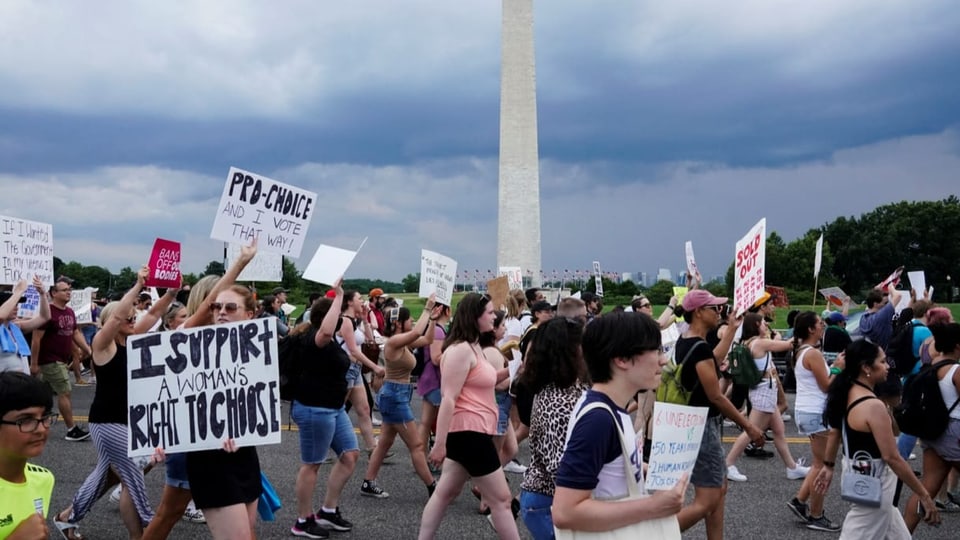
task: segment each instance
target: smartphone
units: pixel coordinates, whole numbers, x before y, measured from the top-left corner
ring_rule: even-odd
[[[921,502],[918,501],[917,508],[917,513],[918,515],[922,520],[925,516],[925,510]]]

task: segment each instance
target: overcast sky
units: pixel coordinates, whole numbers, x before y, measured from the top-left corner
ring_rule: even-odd
[[[318,243],[353,248],[370,237],[347,276],[399,279],[418,270],[421,247],[458,259],[461,270],[495,268],[501,3],[493,0],[319,2],[308,0],[268,3],[238,0],[51,2],[0,1],[0,213],[53,224],[56,256],[117,270],[145,262],[156,236],[183,242],[185,271],[197,272],[222,255],[222,243],[209,239],[214,213],[231,165],[318,192],[320,199],[298,267],[304,269]],[[691,240],[704,276],[722,274],[733,259],[735,242],[760,218],[788,242],[840,216],[857,216],[883,204],[903,200],[937,200],[958,192],[960,164],[960,12],[952,0],[897,2],[846,0],[795,2],[770,0],[645,2],[552,0],[534,5],[541,165],[543,269],[586,269],[597,259],[606,271],[635,272],[684,267],[684,241]]]

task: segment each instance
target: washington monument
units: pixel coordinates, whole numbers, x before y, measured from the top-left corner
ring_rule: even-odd
[[[519,266],[522,270],[525,283],[529,277],[532,286],[539,286],[541,281],[541,263],[539,165],[532,0],[502,0],[502,44],[500,110],[499,187],[497,266]]]

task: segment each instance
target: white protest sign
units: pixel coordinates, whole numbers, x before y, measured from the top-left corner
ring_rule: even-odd
[[[596,291],[596,295],[600,297],[604,297],[603,296],[602,273],[599,261],[593,261],[593,267]]]
[[[17,317],[23,319],[32,318],[37,312],[39,308],[40,295],[41,293],[36,290],[32,284],[29,284],[23,296],[27,299],[25,302],[18,304]]]
[[[54,284],[53,265],[53,240],[52,225],[18,218],[0,215],[0,285],[13,285],[22,279],[30,282],[34,275],[38,276],[44,285],[48,286]]]
[[[266,252],[258,250],[254,257],[241,272],[236,281],[254,281],[277,282],[282,281],[282,255],[278,253]],[[232,265],[239,257],[241,248],[240,244],[227,243],[227,257],[228,265]]]
[[[734,295],[734,310],[737,316],[743,314],[765,291],[765,237],[766,221],[763,217],[745,236],[736,243]]]
[[[653,435],[645,486],[649,490],[667,490],[673,487],[683,474],[692,472],[700,449],[702,437],[709,408],[684,406],[657,401],[654,405],[652,427]]]
[[[692,245],[692,241],[685,241],[685,254],[687,265],[687,270],[690,276],[695,279],[698,283],[702,281],[702,278],[696,264]]]
[[[92,305],[92,294],[98,289],[89,287],[81,290],[72,290],[71,297],[68,306],[74,311],[77,324],[93,324],[91,305]]]
[[[302,275],[304,279],[327,285],[332,285],[344,275],[359,251],[367,241],[365,237],[357,251],[353,251],[321,244]]]
[[[507,276],[510,290],[521,289],[523,288],[522,275],[522,268],[518,266],[500,266],[498,272],[498,276]]]
[[[907,273],[911,288],[915,293],[917,299],[922,299],[926,291],[925,274],[923,270],[918,271],[909,271]]]
[[[278,381],[276,318],[268,317],[218,325],[131,336],[128,340],[128,419],[127,454],[131,457],[152,455],[155,448],[162,447],[169,453],[221,448],[225,439],[232,438],[239,447],[281,443],[281,417]]]
[[[421,253],[421,276],[418,296],[425,298],[436,292],[436,301],[449,306],[451,303],[457,268],[457,262],[449,257],[422,248]]]
[[[814,277],[816,278],[821,270],[822,260],[823,238],[825,237],[821,234],[816,244],[815,256],[814,269]]]
[[[211,238],[241,245],[249,245],[255,237],[259,237],[258,250],[280,253],[293,257],[299,257],[313,215],[317,194],[233,167],[229,171],[211,233]]]
[[[819,289],[819,292],[825,297],[827,301],[839,306],[842,305],[844,300],[848,298],[848,295],[839,287],[828,287],[826,288]]]

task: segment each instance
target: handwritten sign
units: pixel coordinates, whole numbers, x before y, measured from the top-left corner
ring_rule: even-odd
[[[258,250],[279,253],[299,258],[318,196],[314,193],[236,168],[230,168],[211,233],[211,238],[231,243],[249,245],[255,237],[259,237]]]
[[[704,429],[707,419],[708,409],[704,407],[692,407],[660,402],[654,404],[652,427],[653,433],[651,450],[645,486],[649,490],[665,490],[673,487],[683,474],[692,472],[700,449]]]
[[[685,241],[685,254],[687,265],[687,270],[692,279],[695,279],[698,284],[702,281],[702,277],[698,269],[695,259],[692,243],[692,241]]]
[[[154,244],[148,264],[149,273],[144,286],[168,288],[178,288],[181,284],[180,262],[181,256],[181,248],[179,242],[157,238]]]
[[[508,276],[504,275],[491,280],[487,281],[487,292],[492,302],[496,309],[502,309],[506,304],[510,289],[509,284]]]
[[[130,457],[151,455],[156,447],[163,447],[168,453],[221,448],[224,441],[232,437],[239,447],[281,443],[281,418],[278,380],[276,318],[268,317],[213,326],[133,336],[128,339],[128,429],[127,450]]]
[[[366,237],[357,252],[321,244],[302,275],[304,279],[327,285],[333,285],[340,277],[344,275],[359,251],[366,242]]]
[[[94,322],[92,316],[92,303],[93,293],[99,289],[89,287],[81,290],[73,290],[68,305],[74,312],[77,324],[91,324]]]
[[[53,266],[53,240],[52,225],[13,217],[0,216],[0,285],[13,285],[22,279],[30,282],[35,274],[46,285],[54,283]]]
[[[258,250],[254,257],[241,272],[236,281],[255,281],[278,282],[282,282],[282,255],[278,253],[265,252]],[[241,247],[239,244],[227,244],[227,255],[228,265],[232,264],[239,258]]]
[[[40,294],[30,283],[25,291],[23,296],[26,298],[25,302],[18,304],[18,308],[17,317],[24,319],[31,318],[35,316],[39,308]]]
[[[449,257],[422,248],[421,255],[421,277],[418,297],[429,297],[431,293],[436,293],[436,302],[450,306],[451,302],[457,268],[457,262]]]
[[[509,290],[521,289],[523,288],[522,275],[522,268],[518,266],[501,266],[498,270],[498,276],[506,276],[508,279]]]
[[[766,221],[763,217],[745,236],[736,243],[736,251],[734,281],[734,309],[737,316],[743,314],[765,291],[764,283],[765,277],[765,255]]]
[[[593,261],[593,267],[596,292],[596,296],[603,297],[602,273],[599,261]]]

